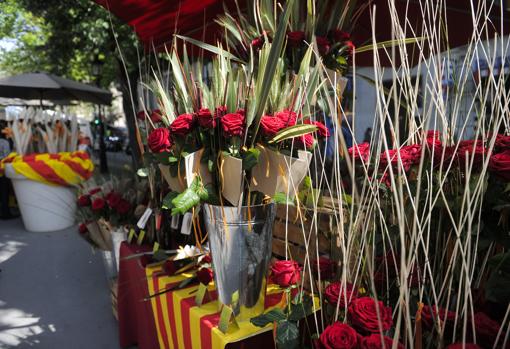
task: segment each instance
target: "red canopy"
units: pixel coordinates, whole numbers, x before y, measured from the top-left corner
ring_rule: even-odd
[[[219,26],[214,22],[214,18],[219,14],[224,12],[224,5],[231,9],[235,9],[235,0],[93,0],[108,10],[124,22],[130,25],[148,50],[154,48],[160,50],[164,49],[164,44],[170,42],[173,38],[173,34],[177,33],[208,42],[214,42],[218,38]]]
[[[165,43],[171,41],[174,33],[189,36],[211,43],[215,43],[220,33],[218,25],[214,24],[214,18],[219,14],[224,12],[224,6],[235,11],[235,0],[93,0],[107,9],[123,21],[133,27],[141,41],[150,49],[154,46],[158,50],[162,50]],[[446,11],[446,18],[449,30],[448,37],[448,46],[452,48],[468,43],[473,31],[470,0],[447,0],[445,5]],[[423,16],[420,7],[420,0],[395,0],[395,5],[403,27],[405,17],[409,25],[414,28],[416,35],[422,35]],[[376,40],[380,42],[391,39],[391,28],[389,10],[386,0],[372,0],[371,3],[377,7],[376,24]],[[372,36],[370,17],[368,9],[360,17],[353,31],[354,42],[358,45],[371,42]],[[499,7],[493,6],[489,16],[490,20],[488,30],[489,38],[501,30],[495,27],[500,24],[501,14]],[[371,65],[373,55],[369,52],[357,56],[357,65]],[[510,14],[508,10],[503,14],[504,34],[508,34],[510,30]],[[247,0],[238,0],[241,6],[248,4]],[[383,56],[383,64],[388,64]],[[409,37],[413,34],[408,30]]]

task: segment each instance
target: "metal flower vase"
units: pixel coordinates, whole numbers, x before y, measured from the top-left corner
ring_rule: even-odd
[[[276,206],[273,202],[269,204],[245,207],[231,207],[204,205],[204,218],[209,236],[209,240],[214,270],[214,276],[220,304],[232,305],[235,316],[241,321],[250,319],[264,312],[264,305],[266,290],[266,276],[271,256],[272,244],[272,233],[276,212]]]

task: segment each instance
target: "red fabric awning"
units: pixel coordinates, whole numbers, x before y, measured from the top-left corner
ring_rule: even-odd
[[[175,33],[212,43],[217,40],[220,28],[214,21],[217,15],[224,12],[224,5],[231,9],[235,9],[235,0],[93,0],[108,10],[121,20],[131,26],[145,46],[149,51],[154,47],[157,51],[164,50],[164,44],[172,40]]]
[[[224,12],[225,5],[235,14],[235,0],[93,0],[107,9],[134,29],[140,39],[148,50],[154,47],[159,51],[164,50],[164,44],[170,42],[173,38],[173,34],[176,33],[214,44],[221,34],[219,26],[214,22],[214,18],[219,14]],[[470,0],[448,0],[445,5],[446,15],[449,30],[448,37],[448,44],[450,48],[456,47],[469,43],[473,30]],[[419,0],[395,0],[396,8],[403,25],[406,17],[409,26],[413,27],[416,34],[422,35],[423,18]],[[391,28],[389,10],[386,0],[372,0],[371,4],[376,6],[376,38],[379,43],[391,39]],[[360,17],[352,31],[354,42],[357,46],[372,42],[372,35],[369,11],[367,10]],[[500,32],[500,28],[494,27],[499,25],[501,21],[501,12],[497,6],[493,6],[489,15],[491,22],[487,22],[488,26],[488,38],[492,38],[496,32]],[[363,66],[372,65],[372,52],[358,54],[356,64]],[[503,33],[507,35],[510,31],[510,12],[506,11],[503,15],[504,29]],[[238,0],[240,7],[251,3],[247,0]],[[388,60],[382,56],[382,64],[387,66]],[[413,34],[408,29],[408,38]],[[411,55],[414,48],[409,48]],[[414,49],[414,56],[418,50]]]

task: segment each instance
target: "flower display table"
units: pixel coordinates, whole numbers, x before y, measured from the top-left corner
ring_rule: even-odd
[[[148,290],[145,275],[145,266],[148,261],[148,258],[122,259],[130,255],[151,250],[149,246],[140,246],[123,242],[120,248],[120,256],[117,299],[119,323],[119,340],[121,347],[125,348],[136,345],[141,349],[152,349],[159,348],[156,329],[153,319],[152,310],[150,302],[144,302],[143,299],[148,296]]]
[[[239,328],[231,325],[225,335],[218,328],[220,317],[219,304],[214,286],[212,282],[208,287],[209,298],[205,298],[204,303],[200,307],[195,304],[195,296],[199,286],[194,284],[184,288],[168,292],[151,299],[152,307],[158,335],[159,348],[178,348],[187,349],[198,348],[207,349],[240,348],[244,347],[249,348],[259,345],[263,347],[272,347],[274,343],[272,333],[272,324],[262,328],[254,326],[248,321],[238,322]],[[161,273],[162,266],[146,267],[148,287],[151,294],[178,285],[191,275],[185,274],[170,276]],[[269,284],[265,301],[266,312],[282,303],[283,292],[279,288]]]
[[[219,304],[213,282],[208,287],[208,291],[201,306],[195,305],[195,298],[199,285],[192,283],[180,289],[173,290],[152,298],[148,301],[144,301],[148,296],[178,285],[184,280],[191,277],[190,273],[169,276],[164,272],[161,264],[146,265],[149,259],[145,257],[129,259],[125,259],[127,256],[152,250],[149,246],[140,246],[123,242],[120,249],[120,266],[118,284],[118,308],[120,345],[125,348],[136,345],[141,349],[169,348],[190,349],[198,348],[211,349],[225,348],[230,349],[261,347],[274,347],[273,324],[262,328],[253,325],[248,321],[237,322],[238,328],[232,323],[227,331],[224,335],[218,328],[220,317]],[[275,285],[268,285],[265,301],[266,311],[282,305],[284,294],[282,290]]]

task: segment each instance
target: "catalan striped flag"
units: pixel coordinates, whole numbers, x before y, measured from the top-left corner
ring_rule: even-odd
[[[13,153],[0,161],[0,175],[3,175],[6,164],[10,163],[16,173],[24,176],[29,179],[51,185],[68,186],[76,185],[90,178],[93,174],[94,166],[87,153],[79,151],[74,152],[63,152],[54,154],[46,153],[27,155],[23,156]]]

